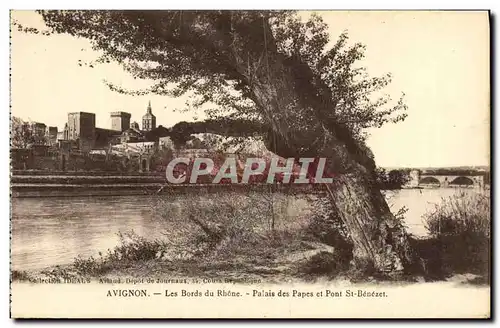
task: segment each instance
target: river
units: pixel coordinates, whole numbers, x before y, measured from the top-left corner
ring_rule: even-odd
[[[41,269],[49,266],[69,264],[78,254],[84,257],[95,256],[100,251],[104,252],[120,243],[118,233],[132,230],[139,235],[149,238],[164,238],[162,231],[166,224],[165,220],[156,216],[147,196],[116,196],[111,197],[78,197],[56,198],[12,198],[11,243],[11,253],[12,269]],[[406,224],[410,232],[418,236],[426,236],[426,230],[421,217],[424,213],[433,209],[441,200],[463,190],[464,189],[449,189],[407,189],[384,192],[393,212],[404,206],[408,208],[406,215]],[[190,206],[190,201],[185,199],[182,206]],[[478,192],[470,189],[466,192]]]

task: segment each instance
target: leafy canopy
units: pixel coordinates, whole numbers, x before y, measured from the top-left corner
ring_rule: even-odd
[[[405,120],[407,107],[402,96],[394,103],[389,95],[381,95],[383,90],[391,81],[391,74],[372,78],[358,63],[364,56],[366,47],[360,44],[349,45],[347,32],[342,33],[334,43],[330,43],[328,27],[319,15],[313,14],[304,22],[297,12],[289,11],[109,11],[39,11],[49,29],[44,32],[15,23],[20,30],[33,33],[67,33],[74,36],[89,39],[94,49],[103,53],[96,63],[117,62],[135,78],[155,81],[150,88],[143,90],[128,90],[107,81],[112,90],[125,94],[142,95],[150,93],[175,97],[190,95],[186,110],[204,110],[210,118],[241,119],[267,123],[253,98],[249,88],[252,72],[267,64],[265,53],[269,44],[266,39],[266,26],[271,32],[267,39],[274,39],[274,50],[286,58],[293,58],[308,65],[314,75],[314,79],[329,88],[333,107],[327,118],[348,127],[357,141],[364,141],[367,135],[366,129]],[[248,63],[247,75],[235,69],[234,62]],[[247,58],[235,55],[246,51],[233,51],[238,47],[247,47]]]
[[[11,120],[10,132],[11,148],[26,148],[32,145],[47,145],[47,140],[46,136],[42,131],[38,131],[35,126],[37,122],[24,121],[20,118],[12,115]]]

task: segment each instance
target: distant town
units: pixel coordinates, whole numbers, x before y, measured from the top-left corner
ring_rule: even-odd
[[[111,128],[104,128],[96,127],[96,114],[88,112],[68,112],[68,119],[62,131],[58,131],[58,127],[50,126],[40,122],[17,122],[18,126],[13,126],[11,136],[12,143],[11,148],[13,169],[70,170],[103,168],[102,157],[113,155],[129,158],[137,156],[139,164],[137,168],[140,171],[150,171],[150,155],[159,149],[171,148],[173,143],[168,135],[170,130],[162,126],[157,126],[156,118],[152,111],[151,101],[146,107],[146,112],[142,117],[142,129],[136,121],[131,121],[131,114],[126,112],[118,111],[110,113],[111,121]],[[86,157],[99,164],[93,166],[83,163],[82,157]]]
[[[88,112],[70,112],[62,132],[56,127],[39,122],[25,122],[13,117],[11,136],[11,165],[13,170],[23,170],[52,172],[73,171],[106,171],[128,173],[164,172],[166,163],[172,159],[174,150],[177,156],[192,157],[199,153],[207,153],[211,147],[191,135],[201,131],[168,128],[158,125],[150,101],[142,117],[141,126],[136,121],[132,121],[130,113],[120,111],[110,112],[111,125],[109,129],[96,127],[96,114]],[[482,187],[490,184],[489,167],[448,167],[446,168],[380,168],[378,172],[379,180],[383,182],[384,188],[400,188],[404,185],[413,189],[422,186],[431,187],[475,186]],[[183,145],[179,148],[179,141]]]

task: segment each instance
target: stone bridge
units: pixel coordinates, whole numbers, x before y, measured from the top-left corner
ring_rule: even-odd
[[[475,187],[484,188],[485,184],[485,179],[484,175],[446,175],[427,173],[423,173],[411,171],[410,176],[410,180],[408,184],[412,187],[424,186],[445,188],[452,187]]]

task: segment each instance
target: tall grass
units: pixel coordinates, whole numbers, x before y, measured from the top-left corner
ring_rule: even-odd
[[[282,245],[290,242],[294,235],[302,226],[303,218],[307,216],[307,206],[299,202],[292,196],[278,193],[270,194],[255,192],[250,192],[245,194],[229,194],[225,193],[205,195],[187,200],[181,198],[174,202],[165,201],[155,205],[156,211],[165,221],[164,235],[172,241],[176,240],[176,248],[186,250],[190,249],[192,256],[198,257],[223,259],[232,258],[236,256],[271,257]]]
[[[462,192],[448,198],[444,198],[440,204],[436,204],[434,209],[426,214],[424,218],[425,225],[431,236],[435,237],[449,235],[459,235],[465,233],[482,235],[488,239],[490,235],[490,224],[491,226],[490,215],[491,210],[490,203],[490,197],[486,194]]]
[[[445,198],[424,216],[424,221],[431,238],[422,244],[427,244],[426,249],[429,271],[439,272],[438,274],[472,273],[481,275],[484,279],[489,280],[491,244],[490,240],[491,218],[490,196],[486,194],[466,192],[461,192],[451,197]]]
[[[85,276],[99,276],[115,270],[125,268],[135,264],[140,261],[146,261],[163,258],[164,253],[168,250],[168,246],[164,241],[158,240],[149,240],[144,237],[137,235],[133,231],[124,233],[118,233],[121,242],[113,250],[109,250],[105,253],[99,252],[99,256],[86,258],[78,257],[74,260],[73,266],[77,274]]]

